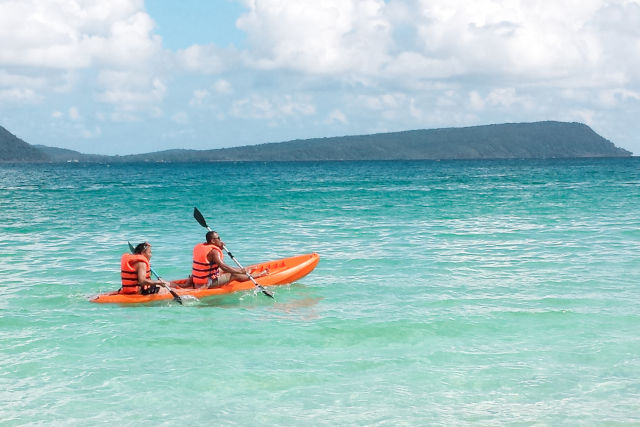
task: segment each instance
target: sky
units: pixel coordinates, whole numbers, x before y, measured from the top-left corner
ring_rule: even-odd
[[[175,148],[208,149],[300,139],[488,124],[553,120],[584,123],[619,146],[640,155],[640,0],[180,0],[0,0],[0,125],[27,142],[98,154],[136,154]]]

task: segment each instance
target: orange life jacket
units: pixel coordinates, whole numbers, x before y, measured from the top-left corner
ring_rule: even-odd
[[[208,259],[208,254],[213,250],[217,250],[219,253],[221,261],[224,255],[221,249],[212,244],[200,243],[193,248],[192,277],[193,283],[198,285],[207,284],[211,278],[211,280],[215,279],[219,274],[219,266]]]
[[[139,262],[143,262],[146,267],[146,278],[150,279],[150,264],[148,259],[142,254],[134,254],[126,253],[122,255],[121,262],[121,274],[122,286],[121,293],[126,294],[132,294],[139,293],[138,274],[137,276],[136,264]]]

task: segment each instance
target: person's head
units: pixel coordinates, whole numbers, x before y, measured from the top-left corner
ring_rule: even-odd
[[[217,246],[219,246],[221,242],[220,238],[217,232],[215,231],[210,231],[206,233],[206,242],[210,244],[214,244]]]
[[[151,257],[151,246],[148,242],[144,242],[137,245],[134,250],[134,254],[142,254],[146,256],[149,260]]]

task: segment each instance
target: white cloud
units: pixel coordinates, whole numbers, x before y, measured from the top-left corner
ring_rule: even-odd
[[[484,110],[485,106],[485,102],[481,95],[476,91],[475,90],[470,92],[469,97],[469,101],[470,107],[474,110]]]
[[[204,105],[207,98],[209,98],[210,94],[208,90],[203,89],[199,89],[194,91],[191,98],[189,102],[189,106],[194,107],[199,107]]]
[[[254,96],[252,97],[235,101],[232,107],[231,114],[236,117],[242,118],[263,119],[272,119],[277,111],[270,101],[264,98]]]
[[[151,92],[148,96],[157,102],[162,91],[157,64],[163,62],[160,37],[153,34],[154,24],[150,17],[145,13],[143,0],[117,0],[106,2],[96,2],[92,0],[4,0],[0,4],[0,91],[5,94],[4,98],[11,96],[14,100],[35,101],[47,96],[50,90],[62,92],[73,90],[75,85],[88,80],[80,80],[69,72],[83,70],[82,78],[91,80],[98,75],[97,83],[103,86],[97,93],[102,101],[117,104],[119,109],[132,109],[132,103],[147,104],[144,93]],[[112,76],[117,74],[130,76],[123,90],[120,82],[114,87]],[[136,87],[133,81],[143,84]]]
[[[287,116],[308,116],[313,115],[316,111],[315,106],[311,103],[307,101],[297,101],[293,100],[289,95],[285,99],[280,102],[279,109],[280,112]]]
[[[416,3],[417,9],[415,20],[421,53],[431,59],[455,61],[461,66],[456,75],[500,73],[509,76],[515,75],[528,78],[553,78],[566,76],[584,66],[585,62],[597,61],[599,48],[597,41],[584,27],[588,19],[596,12],[601,1],[597,0],[576,1],[568,0],[540,6],[537,2],[480,0],[471,3],[461,0],[421,0]]]
[[[463,73],[462,61],[454,57],[441,59],[428,57],[418,52],[402,52],[397,56],[388,62],[384,71],[391,76],[404,80],[411,85],[417,80],[426,79],[438,79],[445,78]]]
[[[38,93],[42,88],[46,86],[47,82],[46,78],[29,74],[21,74],[18,72],[13,72],[6,70],[0,69],[0,102],[8,104],[33,104],[42,101],[42,96]]]
[[[567,121],[573,121],[580,122],[584,123],[588,125],[592,125],[596,120],[597,113],[595,111],[587,109],[575,109],[562,114],[563,117],[560,119]]]
[[[216,81],[213,85],[214,90],[218,93],[223,94],[229,94],[233,92],[232,86],[230,82],[226,80],[222,79]]]
[[[0,88],[0,102],[5,103],[36,103],[41,101],[42,97],[37,94],[36,92],[31,89],[27,88]]]
[[[212,44],[203,46],[201,45],[193,45],[186,49],[176,52],[175,59],[179,66],[188,71],[206,74],[219,74],[231,68],[240,62],[239,55],[232,49],[227,48],[222,49]]]
[[[420,122],[424,119],[425,115],[426,115],[424,111],[420,108],[418,106],[415,99],[411,99],[409,103],[409,112],[410,116]]]
[[[625,67],[622,75],[605,71],[612,62],[625,62],[631,53],[640,59],[640,3],[636,1],[596,0],[567,0],[543,5],[522,0],[478,0],[471,3],[465,0],[331,0],[324,1],[304,0],[293,3],[283,0],[245,0],[248,11],[236,23],[246,33],[251,47],[245,54],[247,65],[266,70],[290,69],[305,73],[327,75],[344,80],[375,84],[373,79],[401,78],[408,87],[423,79],[472,78],[482,76],[485,81],[497,80],[501,77],[528,82],[566,83],[569,78],[579,85],[597,78],[617,82],[639,72],[639,67]],[[218,55],[211,53],[210,58],[223,61]],[[620,37],[630,42],[619,45]]]
[[[483,96],[478,90],[472,90],[468,95],[468,103],[471,111],[477,114],[485,112],[498,112],[506,117],[513,111],[530,113],[536,110],[536,101],[529,95],[520,94],[515,88],[508,87],[506,88],[496,88],[490,91]],[[538,103],[544,108],[544,102]]]
[[[0,69],[0,87],[21,87],[40,88],[44,86],[47,80],[44,77],[27,75]]]
[[[80,119],[80,115],[78,109],[75,107],[71,107],[69,110],[69,118],[74,121]]]
[[[107,70],[101,72],[98,78],[98,82],[104,87],[104,91],[98,98],[103,102],[112,104],[122,111],[139,111],[156,105],[163,99],[166,92],[166,85],[162,80],[149,75],[133,73],[125,71],[119,71]]]
[[[252,0],[245,3],[250,10],[237,21],[237,27],[246,32],[252,47],[251,53],[254,66],[265,69],[291,69],[314,74],[332,74],[358,72],[366,74],[375,73],[379,66],[386,61],[386,47],[390,42],[390,26],[383,13],[385,4],[383,0],[326,0],[319,2],[312,0],[303,0],[292,2],[285,0]]]
[[[385,93],[373,96],[371,95],[365,95],[357,97],[357,102],[365,108],[376,110],[386,111],[406,107],[411,99],[407,94],[395,92],[396,93]]]
[[[284,119],[288,117],[297,117],[313,115],[316,111],[315,106],[305,100],[295,101],[292,96],[277,96],[270,98],[253,94],[252,96],[235,101],[232,106],[231,111],[231,115],[237,118],[274,120]]]
[[[143,0],[118,0],[106,2],[96,2],[92,0],[10,0],[0,3],[0,42],[4,48],[0,52],[0,66],[31,66],[56,69],[86,68],[97,60],[107,64],[123,64],[130,61],[137,63],[145,59],[158,48],[159,39],[151,34],[153,22],[143,10],[144,4]]]
[[[344,124],[348,123],[348,120],[345,114],[341,111],[336,109],[330,112],[326,121],[327,124],[330,124],[338,122],[339,123]]]
[[[640,92],[626,89],[612,89],[610,90],[605,90],[600,93],[599,100],[603,107],[612,108],[616,108],[626,101],[640,101]]]
[[[526,109],[532,107],[533,103],[529,98],[518,95],[515,88],[510,87],[508,88],[498,88],[494,89],[488,94],[486,99],[488,104],[492,106],[508,108],[512,108],[516,106]]]

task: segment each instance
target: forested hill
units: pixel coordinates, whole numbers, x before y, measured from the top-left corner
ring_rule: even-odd
[[[17,137],[0,125],[0,161],[14,162],[33,161],[45,161],[50,160],[48,156],[40,150]]]
[[[172,150],[124,157],[128,160],[174,161],[239,161],[243,160],[260,161],[344,160],[447,159],[563,158],[588,157],[612,157],[631,156],[630,152],[617,147],[611,142],[600,136],[587,126],[579,123],[547,122],[537,122],[426,130],[417,130],[367,135],[309,139],[203,151],[187,150]]]
[[[619,148],[584,124],[548,121],[546,122],[502,124],[457,128],[448,128],[425,130],[417,130],[367,135],[320,138],[210,150],[185,150],[179,149],[127,156],[102,156],[82,154],[77,152],[47,147],[38,147],[52,161],[123,162],[202,162],[225,161],[293,161],[348,160],[491,159],[532,158],[626,157],[632,155],[629,151]]]

